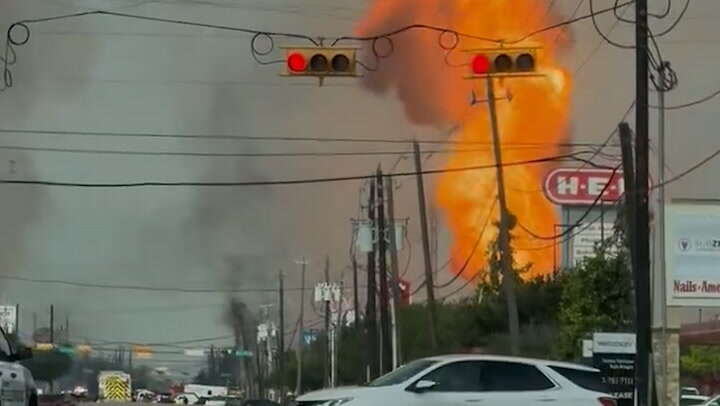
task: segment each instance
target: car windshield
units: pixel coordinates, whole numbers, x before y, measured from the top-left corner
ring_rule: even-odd
[[[420,372],[438,362],[434,360],[420,359],[409,363],[375,380],[369,383],[368,386],[374,387],[395,385],[403,382],[414,376]]]

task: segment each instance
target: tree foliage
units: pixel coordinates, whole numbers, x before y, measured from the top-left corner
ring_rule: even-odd
[[[531,279],[521,277],[533,264],[520,267],[513,262],[513,274],[516,279],[516,293],[521,332],[520,353],[525,356],[577,360],[580,350],[579,340],[597,331],[626,331],[631,327],[633,318],[632,281],[622,232],[618,231],[596,249],[595,255],[577,266],[559,273]],[[469,297],[436,303],[439,334],[439,341],[437,350],[431,350],[427,329],[428,312],[426,304],[407,305],[398,309],[399,330],[402,362],[442,353],[472,352],[510,354],[505,293],[501,287],[500,259],[497,241],[493,241],[487,248],[488,264],[477,290]],[[343,329],[339,346],[339,383],[344,384],[360,384],[365,382],[365,363],[368,357],[363,328],[349,327]],[[323,336],[303,349],[303,391],[321,388],[323,383]],[[280,378],[277,370],[271,379],[276,386],[282,380],[289,389],[294,390],[297,365],[294,351],[288,351],[286,375]]]
[[[567,359],[578,359],[580,350],[579,341],[594,332],[615,332],[626,331],[632,327],[634,313],[632,276],[629,268],[627,252],[624,248],[622,235],[618,233],[597,249],[594,256],[586,258],[581,264],[567,271],[563,290],[559,315],[561,330],[558,349],[560,357]],[[610,254],[610,247],[614,247],[613,254]]]
[[[687,352],[680,357],[681,373],[683,375],[698,379],[713,377],[715,378],[720,376],[720,348],[716,346],[690,346]]]
[[[41,381],[51,382],[61,377],[70,372],[74,361],[70,355],[56,351],[48,351],[46,352],[36,352],[31,359],[23,361],[22,364],[30,370],[34,378]]]

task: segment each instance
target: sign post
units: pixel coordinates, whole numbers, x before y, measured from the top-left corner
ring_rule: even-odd
[[[635,334],[629,333],[594,333],[593,338],[593,366],[600,370],[603,378],[603,382],[607,385],[610,394],[617,399],[617,406],[633,406],[635,401],[635,374],[636,340]]]

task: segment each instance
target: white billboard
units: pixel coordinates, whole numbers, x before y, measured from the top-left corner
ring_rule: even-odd
[[[684,306],[720,306],[720,202],[675,202],[666,208],[666,263],[668,304]]]
[[[15,332],[17,324],[17,307],[14,305],[0,305],[0,326],[7,334],[11,334]]]

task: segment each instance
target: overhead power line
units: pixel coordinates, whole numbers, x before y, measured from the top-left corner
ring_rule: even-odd
[[[276,287],[261,288],[259,287],[253,288],[192,288],[170,287],[158,287],[138,285],[130,285],[93,283],[55,279],[46,279],[32,278],[20,276],[0,274],[0,279],[37,283],[46,284],[52,284],[88,288],[94,288],[124,290],[150,291],[157,292],[203,293],[247,293],[278,292]],[[298,291],[302,288],[285,288],[286,291]],[[307,290],[312,288],[305,288]]]
[[[297,179],[279,180],[267,180],[228,182],[191,182],[183,181],[173,182],[147,181],[116,183],[95,183],[60,181],[28,180],[0,179],[0,184],[31,185],[88,188],[124,188],[147,187],[183,187],[187,186],[206,187],[235,187],[292,185],[328,183],[372,179],[376,175],[358,175],[354,176]],[[574,160],[584,162],[589,162],[579,156],[592,153],[587,150],[574,153],[513,162],[504,163],[502,167],[509,167],[544,163],[558,161]],[[435,174],[461,172],[496,168],[497,164],[471,166],[431,170],[402,172],[393,173],[386,175],[395,177],[416,176],[420,174]]]
[[[491,146],[491,142],[455,140],[448,138],[442,139],[438,138],[432,139],[400,139],[378,138],[342,137],[309,137],[287,136],[253,136],[230,134],[206,134],[196,133],[192,134],[147,132],[88,131],[21,129],[0,128],[0,134],[25,134],[55,136],[104,137],[121,138],[189,139],[210,140],[250,141],[267,142],[277,141],[288,142],[352,143],[406,144],[411,144],[415,142],[422,144],[449,145],[474,145]],[[511,146],[544,147],[550,146],[565,147],[596,147],[601,144],[593,143],[560,143],[538,142],[510,142],[503,144]],[[612,147],[619,147],[619,145],[608,145]]]
[[[93,288],[115,290],[129,290],[159,292],[196,293],[277,293],[277,287],[229,288],[197,288],[167,287],[136,285],[109,284],[62,280],[60,279],[50,279],[34,278],[12,275],[0,274],[0,279],[42,284],[52,284],[85,288]],[[304,288],[296,287],[285,288],[285,291],[300,291]],[[340,289],[351,291],[352,287],[347,286]],[[306,286],[305,291],[310,291],[315,288]]]
[[[438,285],[433,286],[438,289],[444,288],[449,286],[452,284],[464,273],[479,247],[481,241],[490,222],[492,215],[497,203],[497,199],[494,199],[492,204],[489,209],[488,213],[486,217],[483,225],[472,249],[462,266],[448,282]]]
[[[188,157],[234,157],[257,158],[288,157],[333,157],[364,156],[395,156],[412,155],[413,151],[309,151],[287,152],[195,152],[173,151],[153,151],[98,149],[87,149],[65,148],[0,145],[0,150],[63,153],[97,155],[151,156]],[[443,154],[474,153],[488,151],[489,149],[452,149],[423,151],[424,153]],[[524,149],[537,149],[546,148],[545,146],[506,147],[505,150]]]
[[[103,10],[88,11],[38,18],[20,20],[12,25],[23,27],[27,32],[27,39],[23,41],[15,41],[17,45],[22,45],[29,40],[29,31],[26,25],[91,16],[105,16],[125,18],[160,23],[164,23],[236,32],[253,35],[257,35],[269,37],[285,37],[306,40],[317,46],[321,45],[313,36],[303,33],[259,30],[250,28],[217,24],[212,24],[186,20],[157,17]],[[585,20],[594,16],[611,12],[617,7],[622,7],[633,3],[635,1],[630,1],[597,11],[591,14],[572,18],[528,33],[518,38],[513,39],[503,38],[491,38],[454,30],[446,27],[423,24],[414,24],[408,25],[372,36],[341,36],[334,39],[333,46],[339,42],[344,41],[372,42],[381,39],[393,37],[406,32],[416,30],[433,31],[443,35],[449,33],[461,38],[478,40],[495,43],[513,44],[518,43],[544,32],[559,28]]]
[[[720,95],[720,89],[715,91],[708,95],[696,100],[681,104],[677,105],[667,106],[663,108],[666,110],[678,110],[687,108],[695,106],[706,102],[711,100]],[[660,107],[652,104],[651,108],[657,109]]]
[[[92,16],[104,16],[138,20],[148,22],[206,28],[252,35],[252,39],[250,43],[251,55],[258,64],[265,65],[284,63],[284,59],[263,60],[275,50],[275,38],[287,38],[307,41],[316,46],[320,46],[324,42],[321,38],[302,33],[257,30],[252,28],[213,24],[184,20],[140,15],[106,10],[94,10],[18,21],[12,24],[7,31],[6,44],[4,56],[0,56],[3,86],[0,91],[13,87],[13,74],[10,68],[18,62],[15,47],[27,44],[31,36],[29,25]],[[634,3],[630,1],[625,3],[597,11],[587,15],[577,17],[535,30],[515,39],[484,37],[443,27],[424,24],[412,24],[372,36],[337,36],[331,43],[331,47],[342,41],[370,42],[370,48],[378,63],[380,59],[390,56],[395,50],[393,37],[414,30],[432,31],[438,34],[438,46],[449,51],[459,47],[462,39],[479,40],[499,44],[517,44],[542,33],[560,28],[612,11],[616,8]],[[383,39],[389,51],[379,54],[377,43]],[[256,45],[260,39],[264,39],[267,44],[265,50]],[[376,70],[363,61],[357,62],[368,70]],[[452,47],[442,40],[449,35],[452,39]]]

